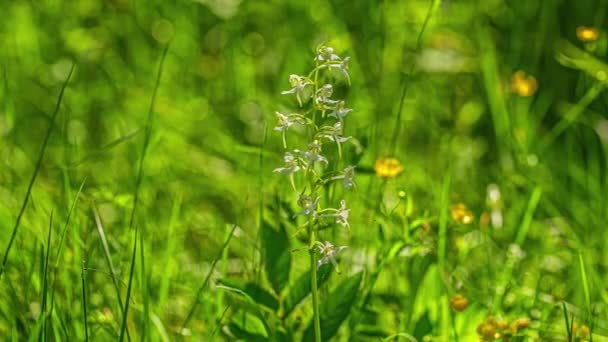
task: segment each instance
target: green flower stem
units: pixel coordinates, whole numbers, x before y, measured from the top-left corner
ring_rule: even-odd
[[[310,254],[311,280],[311,289],[313,300],[313,320],[315,335],[315,342],[321,342],[320,314],[319,309],[319,300],[317,284],[317,257],[315,251],[316,229],[312,221],[309,225],[310,246],[309,250]]]
[[[318,104],[317,103],[316,96],[318,89],[318,77],[319,63],[320,62],[316,61],[316,66],[314,70],[313,94],[313,100],[314,108],[317,108]],[[316,125],[316,120],[317,110],[313,110],[313,115],[312,117],[313,125]]]
[[[308,225],[310,262],[311,274],[311,289],[313,300],[313,320],[315,335],[315,342],[321,342],[320,314],[319,309],[319,299],[317,283],[317,256],[315,250],[315,244],[317,240],[317,228],[315,224],[315,219],[311,218]],[[313,171],[314,169],[314,162],[312,162],[308,171],[310,187],[310,192],[311,198],[315,198],[316,194],[316,183]]]

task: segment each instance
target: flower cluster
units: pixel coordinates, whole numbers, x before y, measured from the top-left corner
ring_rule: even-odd
[[[351,84],[348,69],[349,57],[342,58],[334,52],[333,48],[322,45],[316,49],[315,68],[306,76],[293,74],[289,76],[290,89],[281,93],[285,95],[295,95],[298,106],[302,109],[302,113],[287,113],[276,112],[277,123],[273,130],[281,132],[283,146],[286,150],[284,154],[284,165],[274,169],[274,172],[287,176],[293,189],[298,195],[298,205],[301,209],[295,216],[304,216],[312,240],[310,246],[312,253],[318,253],[317,267],[330,262],[336,266],[336,257],[346,246],[337,247],[327,241],[323,242],[315,240],[319,226],[329,224],[349,228],[348,220],[350,211],[344,199],[340,200],[338,208],[319,208],[323,187],[339,180],[343,188],[348,190],[355,188],[355,167],[351,165],[335,170],[325,170],[330,165],[339,165],[342,155],[342,145],[353,137],[344,135],[345,119],[352,111],[343,99],[334,98],[334,85],[326,81],[334,78],[329,74],[335,72],[348,84]],[[305,149],[288,149],[287,133],[295,125],[305,126],[311,140]],[[339,160],[330,162],[323,154],[323,150],[336,148]],[[296,179],[303,182],[298,186]]]
[[[522,331],[530,326],[530,321],[527,317],[518,318],[510,323],[505,320],[498,321],[495,317],[490,316],[476,328],[477,332],[482,341],[492,341],[497,340],[508,341],[522,335]]]

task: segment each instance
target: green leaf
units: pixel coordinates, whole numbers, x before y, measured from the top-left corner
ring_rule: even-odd
[[[256,342],[263,342],[268,340],[268,337],[261,335],[253,333],[243,329],[234,323],[230,323],[228,326],[228,329],[232,337],[242,340]]]
[[[359,272],[353,276],[343,281],[326,299],[321,301],[321,314],[320,316],[322,340],[326,341],[332,338],[337,332],[339,328],[349,314],[357,296],[362,278],[363,273]],[[310,341],[314,340],[314,328],[311,321],[303,336],[303,341]]]
[[[415,326],[414,333],[414,337],[419,341],[423,340],[424,336],[425,336],[431,333],[433,328],[430,320],[428,311],[426,311],[422,317],[420,317]]]
[[[584,71],[602,83],[607,84],[608,69],[608,65],[603,62],[592,54],[579,48],[571,43],[564,39],[560,39],[556,45],[556,58],[558,62],[567,67]]]
[[[262,307],[247,293],[243,290],[239,288],[227,285],[218,284],[217,288],[224,290],[233,295],[236,302],[246,310],[256,315],[264,325],[266,332],[271,331],[270,327],[264,316],[264,314],[262,311]]]
[[[310,281],[310,271],[307,271],[298,278],[293,285],[289,288],[284,300],[284,306],[283,317],[287,317],[296,307],[303,300],[311,293]],[[317,273],[317,281],[318,287],[321,287],[329,278],[332,268],[331,264],[324,264],[319,269]]]
[[[264,324],[258,317],[243,311],[240,311],[233,316],[227,327],[230,334],[238,339],[243,339],[247,341],[267,341],[268,339]]]
[[[245,282],[241,280],[231,279],[221,279],[217,282],[222,285],[227,289],[238,290],[236,291],[231,291],[247,295],[249,297],[255,302],[275,311],[279,308],[279,304],[277,299],[270,293],[258,285],[250,282]]]
[[[285,226],[281,224],[278,230],[274,228],[267,220],[264,220],[261,229],[261,234],[263,242],[264,264],[267,278],[276,294],[279,294],[288,283],[291,265],[291,255],[288,235],[286,231]]]
[[[382,338],[387,336],[390,334],[384,329],[376,325],[360,325],[357,329],[356,331],[356,335],[363,337],[374,338]]]

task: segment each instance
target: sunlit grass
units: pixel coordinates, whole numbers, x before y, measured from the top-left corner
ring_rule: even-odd
[[[572,2],[532,1],[293,1],[91,2],[6,3],[0,34],[0,247],[4,255],[0,267],[0,336],[7,340],[72,341],[301,341],[608,341],[607,245],[608,189],[607,157],[608,131],[606,3],[587,0]]]

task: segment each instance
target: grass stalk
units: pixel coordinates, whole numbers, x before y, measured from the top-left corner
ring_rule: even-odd
[[[34,170],[29,182],[25,197],[23,201],[12,231],[7,247],[5,249],[0,270],[0,279],[2,278],[8,259],[9,254],[17,234],[20,224],[22,218],[30,198],[32,189],[42,164],[43,158],[57,117],[59,112],[64,93],[75,68],[75,64],[72,64],[71,68],[62,86],[47,131],[42,144]]]
[[[117,277],[117,273],[114,267],[107,240],[105,232],[98,213],[96,208],[93,208],[94,219],[97,229],[99,235],[102,243],[105,259],[110,272],[110,277],[113,283],[116,292],[118,303],[119,310],[124,317],[125,314],[122,310],[123,301],[120,293],[120,289]],[[130,337],[127,331],[127,337],[130,342]]]
[[[592,315],[591,300],[589,284],[582,253],[579,249],[578,256],[581,280],[583,285],[583,291],[585,302],[587,313],[587,319],[591,321]]]
[[[140,258],[141,268],[140,273],[141,277],[140,281],[141,293],[143,304],[143,324],[141,332],[140,340],[142,341],[149,340],[148,332],[150,331],[150,299],[148,285],[148,279],[149,271],[146,267],[143,235],[140,231],[139,237],[140,249]]]
[[[88,328],[87,305],[86,286],[86,279],[85,274],[86,266],[84,261],[83,260],[81,273],[82,289],[82,297],[83,315],[84,325],[85,341],[89,341]]]
[[[185,330],[193,316],[199,304],[201,295],[206,287],[218,261],[222,258],[223,253],[224,249],[228,246],[235,231],[238,225],[234,224],[230,232],[225,240],[223,245],[218,254],[212,263],[210,268],[203,282],[196,292],[195,299],[191,306],[189,311],[180,329],[180,333]]]
[[[55,288],[57,281],[61,252],[66,234],[72,214],[76,206],[78,198],[79,198],[85,183],[86,179],[82,181],[82,182],[73,200],[67,215],[66,221],[62,230],[60,240],[57,248],[57,252],[53,272],[53,280],[51,286],[51,291],[50,306],[49,313],[52,314],[54,307],[55,292]]]
[[[127,324],[129,305],[131,294],[132,284],[135,267],[137,247],[137,235],[138,231],[136,227],[133,247],[129,279],[123,313],[119,339],[120,342],[124,341],[125,334],[128,330],[127,328]]]
[[[41,308],[38,320],[41,322],[41,328],[38,339],[39,341],[46,340],[46,321],[47,315],[46,311],[47,307],[48,279],[48,268],[51,242],[51,238],[53,219],[53,212],[51,211],[49,222],[48,234],[47,238],[46,249],[46,254],[44,263],[43,278],[42,294],[41,303]]]
[[[101,240],[105,258],[108,268],[110,271],[110,277],[112,280],[117,296],[118,301],[120,306],[122,306],[122,298],[120,293],[120,289],[116,275],[117,273],[113,264],[105,232],[101,220],[97,211],[94,207],[93,211],[95,224],[96,224],[97,230]]]
[[[143,179],[144,163],[145,158],[152,132],[153,116],[157,93],[162,75],[163,68],[169,45],[166,45],[162,53],[157,73],[155,84],[150,102],[144,133],[144,142],[138,165],[138,170],[132,205],[132,209],[129,224],[129,228],[132,230],[139,198],[139,192],[142,180]]]

